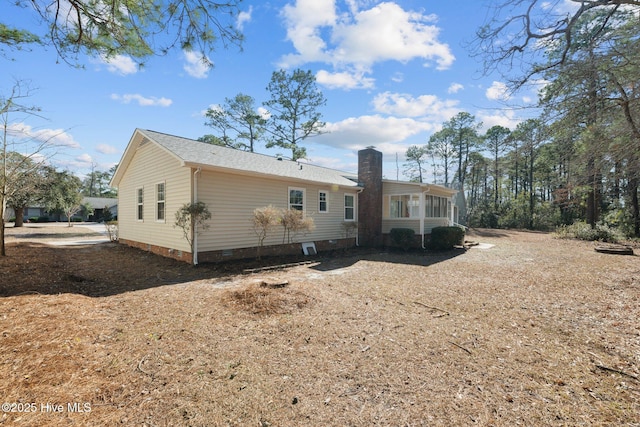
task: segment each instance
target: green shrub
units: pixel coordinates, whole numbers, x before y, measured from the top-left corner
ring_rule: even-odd
[[[463,228],[455,226],[444,226],[440,227],[436,227],[432,229],[430,243],[430,248],[438,250],[448,250],[453,248],[457,245],[464,245],[464,240],[465,232]]]
[[[41,216],[37,217],[29,217],[28,220],[29,223],[45,223],[49,222],[49,217],[45,216]]]
[[[634,222],[630,207],[619,206],[619,204],[613,204],[610,209],[603,218],[603,223],[612,229],[617,230],[617,234],[625,238],[634,236]]]
[[[105,224],[110,222],[110,221],[114,220],[113,215],[107,206],[106,205],[103,211],[103,217],[102,219]]]
[[[590,241],[615,242],[618,241],[616,234],[612,229],[605,225],[597,224],[594,229],[590,225],[583,221],[578,221],[573,224],[568,226],[561,226],[556,229],[556,237],[565,239],[569,238],[573,238],[581,240]]]
[[[415,240],[415,232],[413,229],[405,228],[394,228],[390,230],[390,238],[394,245],[399,247],[406,251],[407,250],[414,246]]]

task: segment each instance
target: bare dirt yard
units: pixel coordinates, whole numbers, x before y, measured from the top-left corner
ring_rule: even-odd
[[[549,234],[512,231],[475,230],[469,237],[487,245],[444,253],[413,253],[357,251],[312,259],[311,264],[244,275],[241,270],[256,263],[191,266],[111,243],[67,246],[50,246],[50,240],[97,237],[90,231],[78,226],[8,231],[8,256],[0,260],[0,425],[39,426],[79,425],[174,426],[517,426],[640,426],[640,262],[638,257],[596,253],[591,243],[555,239]],[[283,288],[260,287],[260,282],[289,283]]]

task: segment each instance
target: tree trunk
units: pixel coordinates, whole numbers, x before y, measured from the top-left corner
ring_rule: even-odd
[[[4,257],[5,255],[6,257],[5,244],[5,227],[4,218],[0,218],[0,256]]]
[[[6,256],[5,243],[5,220],[6,204],[6,200],[3,196],[3,193],[0,193],[0,256]]]
[[[599,193],[597,183],[596,184],[597,175],[595,171],[595,159],[590,158],[587,165],[588,175],[588,182],[589,190],[587,195],[586,220],[589,225],[594,229],[598,220],[598,215]]]
[[[14,227],[22,227],[24,223],[24,207],[14,207],[15,216],[15,220]]]
[[[534,151],[532,146],[530,154],[529,177],[529,229],[534,229],[534,220],[535,202],[534,185],[533,181],[534,175]]]
[[[633,219],[634,231],[634,237],[640,237],[640,210],[638,194],[638,178],[634,177],[629,180],[629,190],[631,194],[632,215]]]

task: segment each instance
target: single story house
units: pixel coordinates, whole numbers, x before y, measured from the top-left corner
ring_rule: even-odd
[[[350,173],[270,156],[212,145],[189,139],[148,130],[135,129],[111,182],[118,190],[118,216],[119,238],[121,243],[192,263],[251,257],[255,256],[258,240],[251,223],[254,209],[272,205],[279,208],[301,210],[315,221],[315,230],[297,238],[300,243],[312,244],[318,252],[358,245],[383,246],[390,229],[394,227],[413,228],[423,242],[434,226],[455,224],[454,198],[456,191],[443,186],[386,180],[382,179],[382,153],[370,148],[359,152],[358,174]],[[185,204],[199,201],[206,204],[212,215],[207,229],[193,235],[194,252],[180,228],[174,226],[176,212]],[[302,252],[301,244],[283,245],[283,231],[276,229],[265,239],[262,255]]]
[[[110,213],[112,218],[117,217],[117,206],[118,198],[89,197],[83,197],[82,203],[90,206],[93,210],[93,214],[83,220],[99,222],[103,220],[106,210]],[[46,221],[67,221],[67,217],[63,214],[59,213],[53,214],[47,211],[45,207],[39,206],[29,206],[24,209],[23,220],[26,222],[33,218],[40,218]],[[5,213],[5,218],[10,219],[15,218],[15,213],[13,209],[8,207]],[[81,219],[80,212],[73,216]]]
[[[111,218],[116,218],[117,216],[118,201],[117,198],[93,197],[83,197],[83,204],[89,205],[93,210],[93,214],[88,217],[87,221],[101,222],[104,218],[107,211],[108,211]]]

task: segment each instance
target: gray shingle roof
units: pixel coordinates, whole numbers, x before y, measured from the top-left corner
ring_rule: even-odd
[[[118,199],[116,198],[89,197],[84,197],[82,202],[88,203],[92,208],[97,209],[102,209],[106,207],[112,207],[118,205]]]
[[[136,130],[150,140],[165,148],[183,162],[185,166],[198,167],[205,169],[224,169],[236,171],[242,173],[248,173],[268,175],[281,178],[286,178],[327,184],[344,186],[357,187],[357,175],[355,174],[284,159],[280,160],[271,156],[243,151],[209,144],[182,137],[174,136],[149,130]]]

